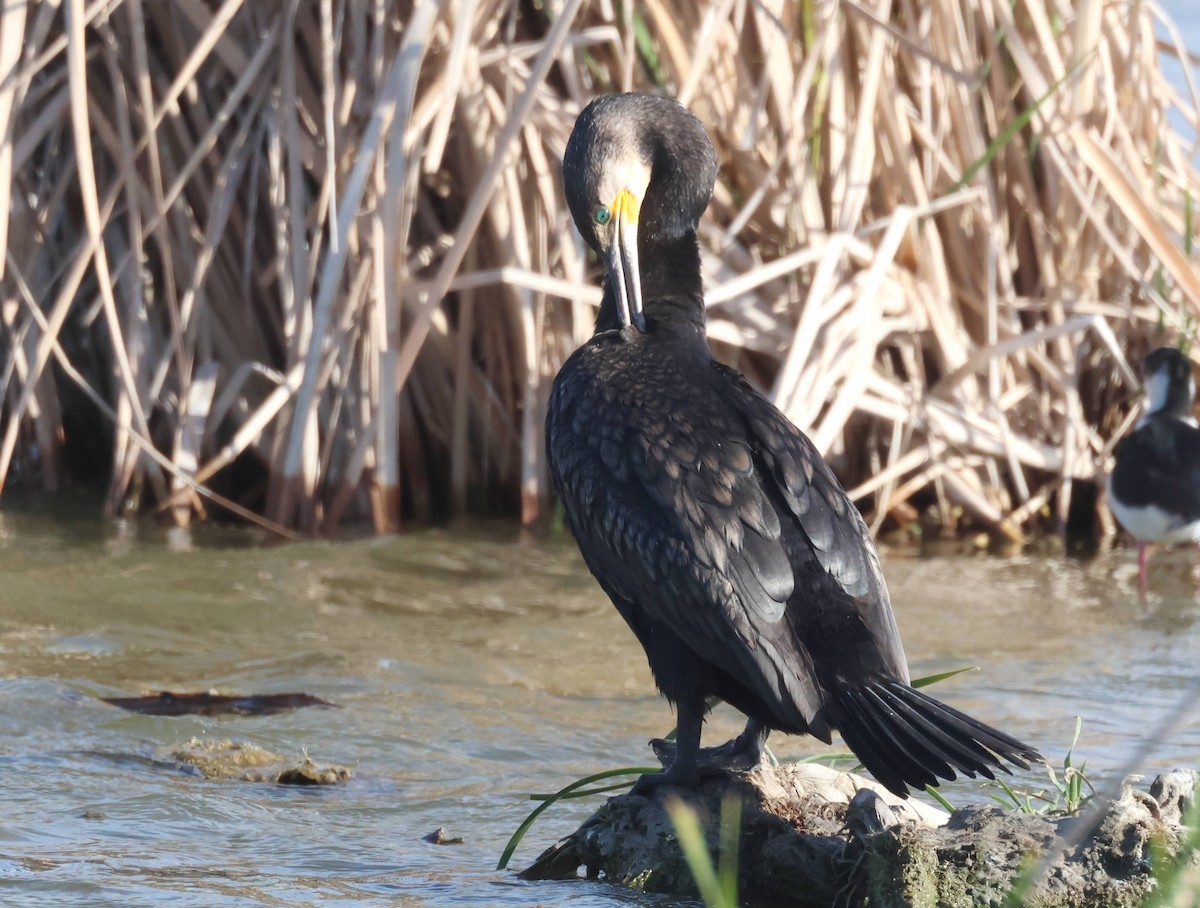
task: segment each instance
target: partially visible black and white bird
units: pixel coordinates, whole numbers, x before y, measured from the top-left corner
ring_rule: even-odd
[[[1160,347],[1151,351],[1144,360],[1145,411],[1133,430],[1116,448],[1115,465],[1108,482],[1109,503],[1118,521],[1136,541],[1138,552],[1138,594],[1144,597],[1147,589],[1147,547],[1149,543],[1200,542],[1200,429],[1192,412],[1196,387],[1189,358],[1173,347]]]
[[[811,441],[738,373],[714,360],[706,336],[697,224],[709,201],[717,172],[716,152],[700,121],[671,99],[627,93],[598,99],[581,112],[567,146],[563,166],[567,199],[578,230],[606,265],[607,277],[594,335],[567,360],[554,382],[547,417],[548,460],[566,517],[588,567],[642,644],[659,688],[678,710],[677,746],[669,769],[641,777],[635,790],[695,783],[701,765],[754,766],[772,729],[829,740],[835,728],[877,781],[898,794],[962,774],[972,776],[1041,759],[1034,748],[913,688],[877,553],[861,516]],[[722,698],[749,717],[743,735],[723,746],[700,752],[701,729],[709,697]]]

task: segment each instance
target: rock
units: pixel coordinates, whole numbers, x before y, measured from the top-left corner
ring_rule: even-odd
[[[336,785],[346,783],[351,777],[351,771],[345,767],[333,765],[325,767],[318,766],[310,759],[306,757],[299,764],[285,768],[275,775],[274,780],[277,784],[303,786],[326,785]]]
[[[286,785],[333,785],[345,783],[352,775],[348,768],[335,765],[320,767],[307,757],[298,762],[294,762],[251,743],[193,738],[186,742],[172,746],[167,753],[171,760],[194,769],[209,780],[235,780],[253,782],[273,782]]]
[[[625,795],[611,798],[572,835],[546,851],[520,876],[531,879],[589,877],[652,892],[692,895],[696,889],[664,805],[675,797],[696,811],[712,852],[717,847],[722,799],[733,797],[742,802],[738,892],[745,902],[788,906],[869,905],[873,907],[1004,906],[1015,888],[1038,908],[1140,905],[1155,883],[1151,870],[1152,849],[1170,858],[1178,855],[1181,839],[1180,820],[1194,796],[1198,776],[1190,770],[1177,770],[1156,779],[1147,793],[1127,785],[1117,800],[1074,817],[1045,817],[986,805],[961,809],[951,815],[911,799],[901,800],[867,779],[814,764],[763,766],[745,775],[706,779],[695,789],[662,788],[648,797]]]
[[[1166,822],[1180,824],[1194,799],[1194,795],[1197,784],[1197,771],[1181,768],[1158,776],[1151,785],[1149,793],[1159,803],[1161,818]]]
[[[284,757],[266,750],[249,742],[192,738],[185,742],[174,745],[168,750],[169,757],[181,764],[195,769],[205,778],[211,780],[234,779],[249,779],[253,775],[253,781],[258,781],[257,776],[263,768],[283,761]]]
[[[460,836],[453,836],[448,833],[444,827],[439,826],[436,830],[422,837],[422,841],[433,844],[440,845],[457,845],[464,844],[464,838]]]
[[[863,844],[870,837],[885,832],[887,829],[900,824],[895,811],[875,792],[869,789],[862,789],[855,794],[848,807],[844,825],[850,837],[852,843],[856,840]]]

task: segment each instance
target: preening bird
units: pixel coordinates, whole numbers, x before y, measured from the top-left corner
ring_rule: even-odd
[[[876,550],[862,518],[810,440],[736,371],[715,361],[707,343],[697,224],[708,204],[717,174],[716,152],[701,122],[673,100],[639,93],[597,98],[580,114],[564,154],[563,173],[569,207],[582,237],[603,261],[607,275],[594,335],[567,360],[554,382],[547,419],[547,450],[554,483],[586,564],[644,647],[657,685],[677,709],[677,747],[668,769],[641,777],[634,791],[696,781],[700,764],[756,764],[771,729],[829,740],[835,728],[876,780],[898,794],[962,774],[988,776],[1006,760],[1025,769],[1037,750],[913,689]],[[749,718],[744,733],[728,744],[700,752],[701,727],[710,695],[730,703]]]
[[[1117,519],[1136,541],[1138,552],[1138,593],[1144,597],[1147,589],[1147,543],[1200,542],[1200,429],[1193,414],[1195,386],[1190,360],[1175,348],[1162,347],[1152,350],[1144,360],[1145,411],[1132,433],[1119,443],[1108,485],[1110,505]]]

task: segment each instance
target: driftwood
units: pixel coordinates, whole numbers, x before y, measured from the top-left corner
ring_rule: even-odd
[[[745,776],[708,779],[692,792],[668,787],[648,797],[625,795],[612,798],[570,836],[546,851],[522,875],[523,879],[570,878],[579,874],[653,892],[692,894],[696,888],[663,804],[674,796],[697,812],[712,851],[719,840],[720,802],[730,794],[742,800],[738,890],[744,902],[788,906],[1001,906],[1016,886],[1024,886],[1023,902],[1040,907],[1140,905],[1154,885],[1152,860],[1179,856],[1183,817],[1195,792],[1197,773],[1182,769],[1156,778],[1147,793],[1126,786],[1119,798],[1074,817],[1053,818],[987,806],[968,807],[949,814],[912,800],[902,801],[864,778],[809,763],[760,767]]]
[[[338,707],[335,703],[301,692],[243,695],[222,695],[211,692],[183,692],[160,691],[156,694],[137,697],[101,697],[102,701],[126,710],[146,715],[169,716],[198,715],[214,716],[227,714],[248,715],[271,715],[309,706]]]

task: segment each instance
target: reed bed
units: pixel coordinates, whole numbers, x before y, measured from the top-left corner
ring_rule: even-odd
[[[560,361],[589,333],[598,297],[594,271],[563,204],[559,162],[576,113],[595,93],[636,88],[674,93],[703,119],[718,146],[722,176],[702,229],[711,336],[719,356],[744,370],[813,438],[878,527],[890,515],[902,522],[933,502],[1013,539],[1050,514],[1065,519],[1075,485],[1097,481],[1129,416],[1137,381],[1129,366],[1150,344],[1190,341],[1200,309],[1200,278],[1191,259],[1197,147],[1174,131],[1168,112],[1196,127],[1197,91],[1179,94],[1162,73],[1166,58],[1194,67],[1171,24],[1153,2],[958,0],[654,0],[641,4],[464,0],[457,2],[156,0],[8,2],[0,23],[0,289],[2,293],[0,482],[55,489],[69,482],[106,482],[106,511],[155,511],[180,524],[218,510],[288,533],[332,532],[349,521],[370,521],[377,530],[464,510],[518,514],[530,524],[548,511],[542,423],[548,388]]]

